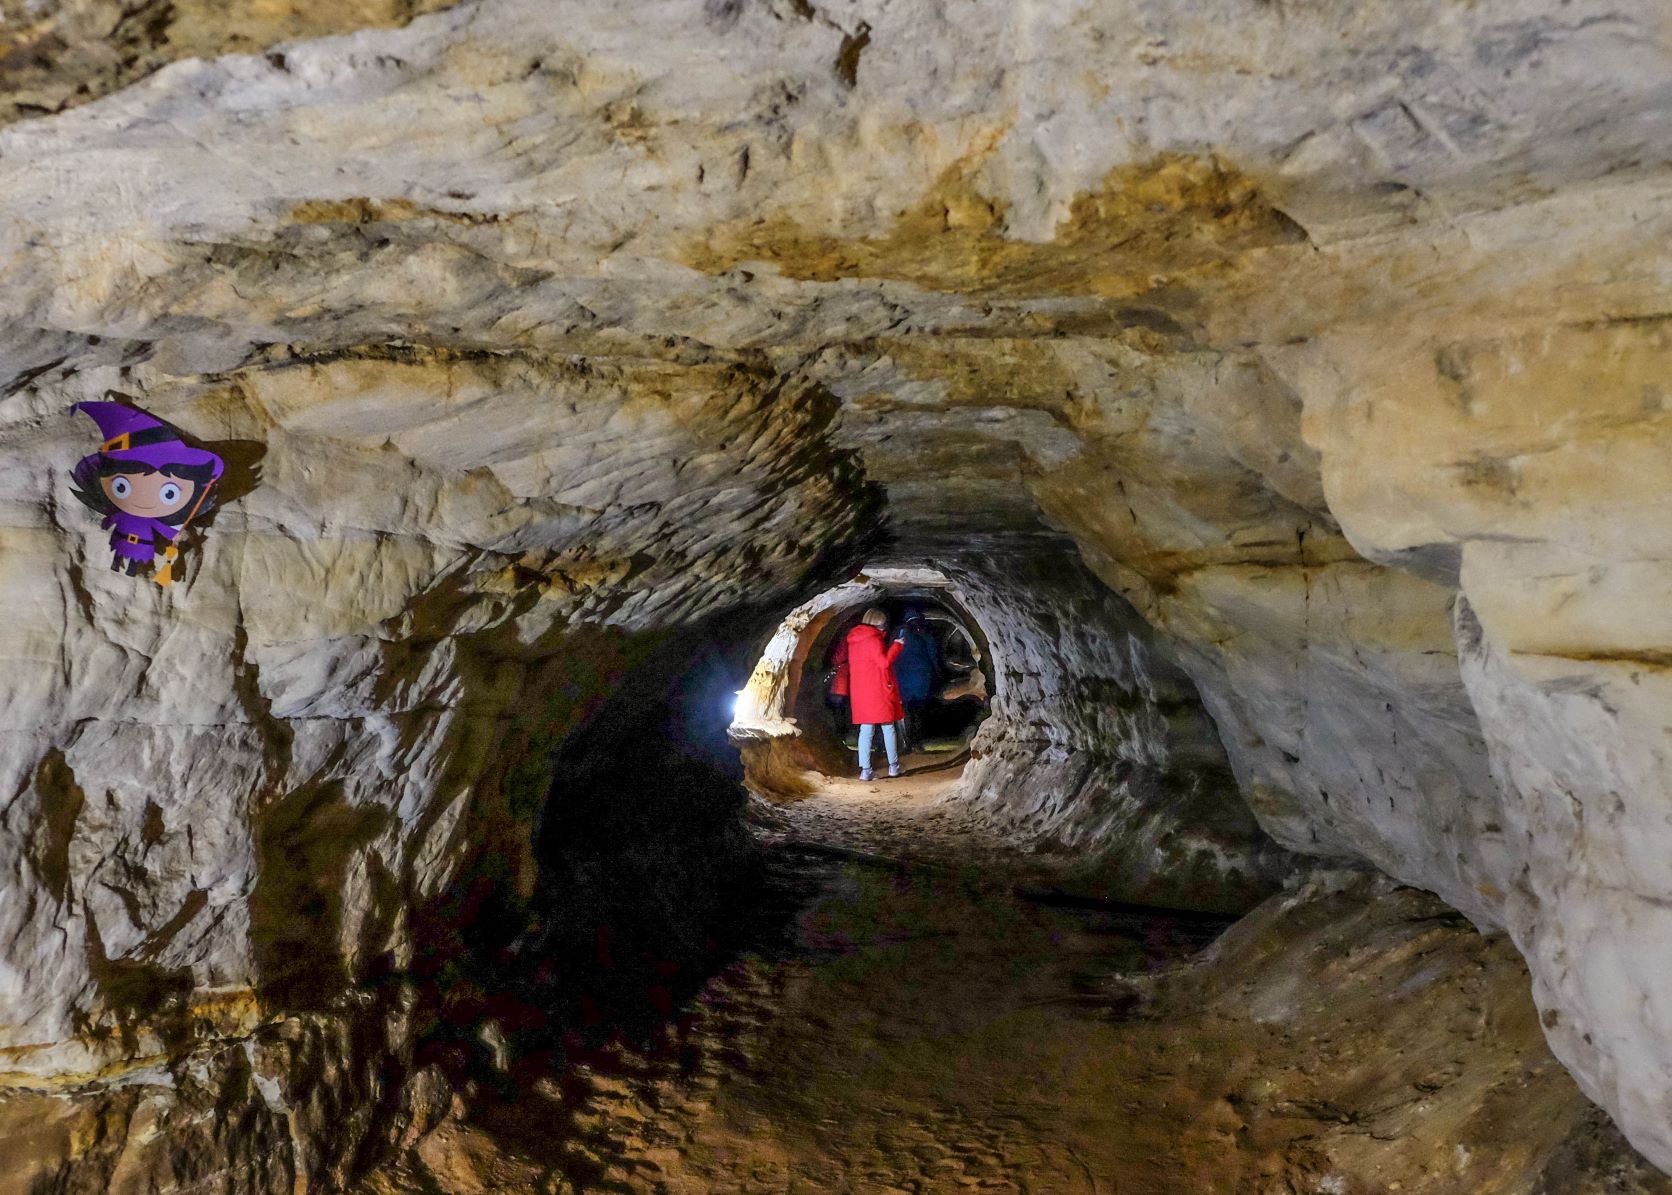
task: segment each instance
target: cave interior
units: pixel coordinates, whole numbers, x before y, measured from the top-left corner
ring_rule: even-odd
[[[1672,1195],[1672,313],[1672,21],[1650,0],[893,2],[889,0],[171,0],[0,0],[0,893],[0,1195],[351,1195],[979,1191],[1076,1195]],[[904,776],[861,782],[848,723],[827,699],[836,643],[873,607],[925,611],[944,662]]]

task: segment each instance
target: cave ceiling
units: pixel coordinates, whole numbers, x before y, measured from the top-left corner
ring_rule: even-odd
[[[136,897],[89,896],[62,935],[12,924],[23,972],[54,976],[2,1017],[37,1074],[82,1074],[110,1060],[78,1035],[94,988],[87,926],[127,917],[99,951],[150,950],[207,987],[245,983],[255,812],[279,793],[338,791],[392,810],[363,828],[417,892],[439,889],[458,857],[459,794],[491,790],[517,713],[569,636],[667,631],[752,604],[792,606],[844,551],[941,566],[1039,622],[1013,590],[1083,566],[1133,608],[1199,693],[1262,832],[1290,851],[1366,863],[1436,894],[1523,952],[1554,1051],[1651,1159],[1669,1166],[1670,989],[1632,960],[1672,938],[1672,829],[1661,811],[1671,772],[1672,413],[1664,382],[1672,355],[1672,24],[1647,0],[1057,4],[778,0],[172,5],[3,0],[0,105],[0,540],[8,658],[35,663],[4,695],[3,791],[117,793],[141,760],[171,819],[209,810],[220,859]],[[62,481],[84,434],[67,408],[116,388],[201,438],[260,446],[260,484],[225,506],[178,610],[106,576]],[[33,885],[69,901],[61,877],[138,834],[147,806],[134,794],[103,839],[7,825],[19,853],[51,856]],[[200,891],[177,944],[154,937]]]

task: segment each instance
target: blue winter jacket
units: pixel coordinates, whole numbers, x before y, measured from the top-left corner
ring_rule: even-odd
[[[934,690],[939,667],[939,651],[936,642],[928,631],[917,624],[908,623],[901,632],[902,649],[893,666],[902,700],[909,702],[929,697]]]

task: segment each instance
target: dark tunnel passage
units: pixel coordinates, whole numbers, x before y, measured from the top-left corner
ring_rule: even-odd
[[[1672,47],[1664,4],[1630,0],[1223,3],[816,0],[0,0],[0,1141],[1,1195],[1672,1195],[1672,520],[1672,320]],[[851,720],[829,701],[838,648],[871,605],[886,639],[921,609],[902,767],[859,765]]]
[[[672,635],[606,637],[589,650],[607,683],[555,750],[537,836],[537,880],[525,901],[450,905],[437,916],[466,940],[438,969],[406,1088],[426,1074],[461,1102],[359,1193],[829,1191],[1218,1191],[1221,1176],[1246,1173],[1246,1144],[1214,1128],[1227,1099],[1269,1101],[1256,1123],[1277,1180],[1304,1192],[1317,1173],[1292,1103],[1417,1082],[1469,1032],[1463,1005],[1436,1013],[1421,994],[1431,972],[1514,981],[1510,956],[1479,957],[1471,928],[1431,899],[1349,868],[1260,904],[1296,864],[1262,836],[1228,778],[1211,719],[1131,609],[1061,562],[1013,559],[988,572],[893,563],[868,567],[795,607],[723,614]],[[935,616],[951,663],[946,684],[991,694],[957,758],[887,783],[856,783],[822,697],[832,645],[870,607]],[[1353,1056],[1394,1033],[1406,1051],[1372,1081],[1315,1065],[1317,1049]],[[1422,950],[1376,953],[1363,942],[1405,942],[1418,934]],[[1471,1060],[1472,1074],[1498,1075],[1509,1055]],[[1303,1027],[1304,1047],[1269,1019],[1280,1015]]]
[[[578,1191],[727,1190],[747,1172],[791,1185],[801,1167],[755,1145],[709,1142],[705,1128],[716,1100],[727,1118],[771,1117],[792,1153],[836,1151],[841,1159],[821,1190],[865,1190],[883,1173],[908,1183],[1015,1175],[1019,1140],[982,1159],[925,1167],[918,1138],[888,1146],[863,1171],[839,1134],[821,1143],[819,1121],[864,1125],[858,1106],[892,1102],[927,1133],[958,1138],[980,1130],[935,1125],[940,1094],[1003,1076],[1018,1091],[1040,1091],[1024,1072],[1054,1051],[1085,1048],[1070,1020],[1027,1010],[1086,987],[1092,974],[1158,974],[1203,949],[1234,920],[1231,914],[1145,907],[1140,890],[1088,879],[1071,849],[1030,858],[1016,850],[1026,839],[957,812],[979,808],[983,790],[964,786],[970,744],[988,728],[990,759],[1016,731],[1002,721],[1006,687],[1061,682],[1017,661],[1019,628],[1058,624],[1000,619],[998,642],[964,602],[975,587],[917,567],[872,569],[807,601],[787,618],[761,610],[721,616],[671,636],[605,639],[591,650],[608,676],[608,693],[557,746],[536,840],[537,882],[523,905],[503,903],[503,889],[482,885],[483,900],[438,911],[438,921],[465,928],[463,949],[434,971],[436,1001],[412,1067],[469,1094],[470,1114],[436,1156],[490,1154],[501,1175]],[[829,725],[820,665],[865,609],[880,605],[897,621],[914,609],[932,619],[947,662],[947,755],[874,802],[840,787],[850,757]],[[736,698],[764,685],[794,707],[807,758],[830,759],[830,783],[789,799],[744,788]],[[1079,1191],[1079,1147],[1040,1123],[1026,1127],[1031,1173]],[[913,1060],[920,1041],[973,1041],[1005,1024],[1018,1038],[1007,1060],[960,1045],[932,1065]],[[434,1182],[443,1162],[412,1154],[389,1179]],[[852,1085],[840,1078],[862,1062],[882,1069]],[[1120,613],[1096,599],[1077,615]],[[904,1064],[919,1072],[915,1085],[891,1076]],[[1125,995],[1095,998],[1119,1010]]]
[[[356,1195],[479,1195],[484,1192],[958,1191],[1210,1191],[1246,1165],[1235,1137],[1178,1128],[1212,1120],[1242,1088],[1214,1059],[1247,1066],[1274,1109],[1301,1098],[1346,1099],[1312,1060],[1261,1020],[1301,991],[1329,989],[1333,1003],[1312,1008],[1310,1041],[1327,1029],[1349,1054],[1397,1032],[1407,1053],[1378,1083],[1413,1082],[1467,1030],[1413,996],[1426,967],[1482,975],[1468,925],[1419,893],[1394,892],[1365,872],[1335,873],[1301,903],[1269,902],[1238,922],[1296,866],[1259,831],[1230,778],[1212,720],[1130,607],[1063,562],[1017,559],[981,572],[902,563],[870,566],[794,608],[731,611],[669,635],[601,637],[559,673],[588,704],[554,751],[536,833],[535,883],[520,902],[484,861],[476,882],[436,910],[437,935],[417,960],[433,979],[403,1089],[459,1091],[455,1107],[390,1111],[433,1126]],[[932,619],[946,660],[945,757],[897,781],[861,786],[824,696],[834,644],[875,605],[896,625],[913,609]],[[1427,947],[1358,968],[1361,943],[1419,933]],[[1278,1180],[1307,1191],[1313,1154],[1277,1144]],[[1279,1115],[1258,1131],[1281,1144],[1294,1122]],[[1507,958],[1485,973],[1514,978]]]

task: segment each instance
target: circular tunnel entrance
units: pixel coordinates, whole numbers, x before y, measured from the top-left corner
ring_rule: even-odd
[[[886,638],[891,642],[901,632],[914,638],[912,656],[928,663],[926,691],[914,685],[901,661],[896,661],[896,673],[907,708],[909,767],[947,766],[962,759],[975,732],[989,714],[988,658],[973,630],[960,614],[934,595],[913,594],[883,598],[872,604],[887,615]],[[791,707],[809,752],[824,771],[838,774],[853,767],[858,735],[847,700],[833,693],[849,634],[860,622],[868,606],[850,610],[829,622],[810,644]]]
[[[807,772],[839,777],[857,773],[858,732],[848,701],[836,691],[849,635],[870,609],[881,608],[886,618],[885,641],[906,640],[895,670],[909,713],[901,727],[903,772],[933,771],[961,765],[968,757],[970,742],[990,713],[995,681],[992,654],[983,630],[939,572],[923,569],[876,569],[828,591],[790,613],[769,642],[746,687],[739,694],[731,735],[741,748],[752,786],[767,794],[794,795],[807,790]]]

